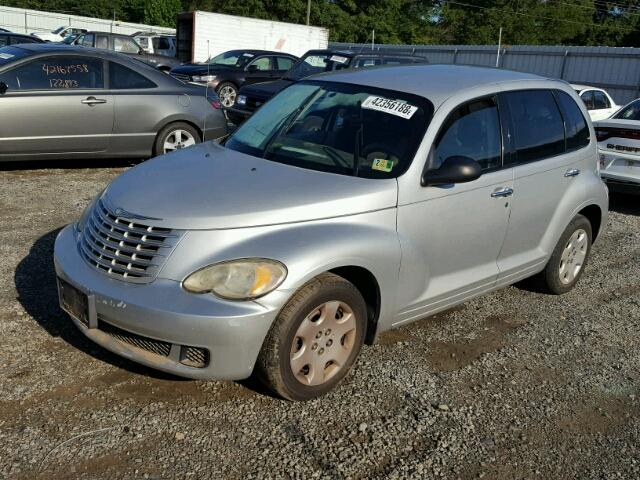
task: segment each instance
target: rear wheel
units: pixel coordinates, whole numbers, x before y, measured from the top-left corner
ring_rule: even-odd
[[[548,293],[561,294],[568,292],[574,287],[583,273],[591,250],[592,234],[591,225],[587,218],[577,214],[564,231],[553,252],[544,270],[534,278],[540,289]]]
[[[281,312],[268,333],[257,361],[256,372],[264,384],[280,396],[292,400],[307,400],[320,396],[334,388],[346,375],[357,357],[363,344],[366,325],[366,305],[360,293],[353,284],[334,274],[327,273],[319,276],[302,287],[290,300]]]
[[[200,136],[198,132],[193,126],[183,122],[175,122],[164,127],[158,134],[154,147],[154,155],[160,155],[191,146],[201,142]]]

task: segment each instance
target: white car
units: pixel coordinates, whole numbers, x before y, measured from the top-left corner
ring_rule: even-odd
[[[618,189],[634,193],[640,193],[640,98],[628,104],[612,117],[594,124],[598,145],[601,177],[610,185]]]
[[[78,35],[87,31],[86,29],[77,28],[68,26],[61,26],[51,32],[32,32],[31,35],[39,38],[45,41],[54,42],[62,42],[67,36],[74,35]]]
[[[573,84],[571,85],[581,98],[586,106],[592,121],[602,120],[608,118],[614,114],[620,107],[605,90],[595,87]]]

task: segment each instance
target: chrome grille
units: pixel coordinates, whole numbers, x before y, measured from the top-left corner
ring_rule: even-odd
[[[96,204],[83,230],[80,245],[80,251],[87,262],[104,273],[121,280],[138,283],[146,283],[152,281],[156,276],[164,260],[176,244],[180,233],[170,229],[145,225],[141,223],[117,216],[109,211],[101,198]]]
[[[191,79],[192,78],[188,75],[175,73],[171,73],[171,74],[173,77],[183,81],[189,82]]]

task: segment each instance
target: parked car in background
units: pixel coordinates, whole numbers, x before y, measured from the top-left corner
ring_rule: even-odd
[[[39,38],[45,41],[54,42],[62,42],[67,36],[72,35],[78,35],[87,31],[86,29],[78,28],[67,26],[61,26],[51,32],[32,32],[31,35]]]
[[[609,117],[619,110],[620,106],[616,104],[610,95],[604,90],[599,88],[582,85],[572,84],[572,86],[576,91],[585,104],[589,113],[591,120],[594,121],[605,119]]]
[[[127,56],[103,50],[49,43],[0,47],[0,107],[6,119],[0,123],[0,161],[113,157],[147,157],[168,152],[222,136],[226,133],[226,120],[214,91],[206,98],[204,88],[183,83]]]
[[[361,52],[326,49],[321,50],[310,50],[279,80],[261,83],[254,85],[242,87],[239,92],[235,105],[227,110],[228,117],[235,123],[239,124],[274,95],[292,84],[313,74],[352,68],[361,68],[384,65],[394,65],[414,63],[427,63],[426,59],[422,57],[403,55],[389,55],[371,52]]]
[[[44,41],[36,37],[30,35],[18,34],[14,33],[0,32],[0,47],[17,44],[38,43],[44,43]]]
[[[10,30],[3,28],[0,27],[0,32],[9,33],[11,33]]]
[[[572,290],[584,272],[594,240],[607,220],[607,190],[598,175],[595,136],[584,105],[566,82],[498,69],[445,65],[424,65],[329,73],[291,85],[244,123],[221,145],[211,142],[128,169],[90,203],[77,223],[63,228],[56,239],[54,252],[61,304],[84,335],[117,354],[164,371],[191,378],[242,379],[254,372],[268,387],[287,399],[305,400],[327,393],[348,373],[365,341],[373,342],[380,333],[452,307],[467,300],[533,276],[541,289],[557,295]]]
[[[180,64],[177,59],[161,55],[155,55],[146,53],[136,41],[133,37],[127,35],[93,31],[81,35],[72,43],[75,45],[110,50],[131,56],[144,63],[164,72],[168,72],[174,67]]]
[[[256,50],[232,50],[213,57],[204,64],[184,64],[171,70],[170,74],[182,80],[208,85],[217,92],[224,107],[229,108],[235,104],[238,90],[244,85],[273,80],[282,77],[292,66],[298,58],[292,55],[274,51]]]
[[[132,36],[143,49],[147,53],[172,57],[176,57],[176,37],[174,36],[155,34],[141,34]]]
[[[640,194],[640,98],[624,106],[612,117],[595,123],[595,132],[598,142],[598,147],[600,159],[600,174],[611,188],[632,193]]]

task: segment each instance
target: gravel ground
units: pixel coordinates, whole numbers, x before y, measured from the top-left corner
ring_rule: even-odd
[[[365,347],[353,372],[334,393],[308,403],[292,403],[273,398],[253,382],[208,382],[177,379],[126,361],[85,340],[57,306],[52,259],[53,242],[59,227],[77,218],[85,203],[128,165],[110,163],[86,170],[69,165],[22,165],[0,173],[0,478],[160,478],[509,478],[591,479],[640,478],[640,197],[613,196],[609,222],[593,250],[591,263],[576,290],[557,298],[510,287],[383,336],[377,346]]]

